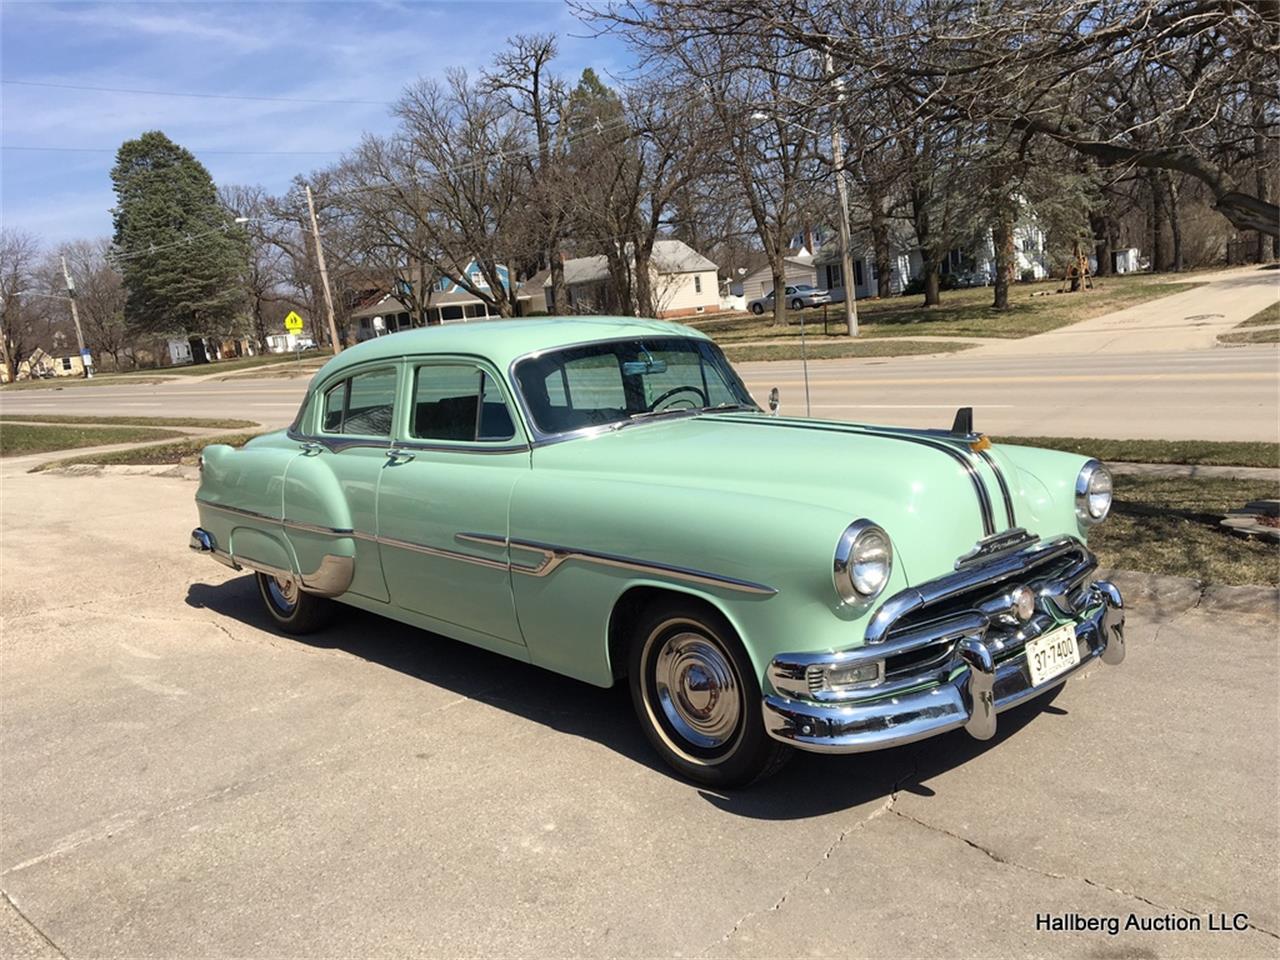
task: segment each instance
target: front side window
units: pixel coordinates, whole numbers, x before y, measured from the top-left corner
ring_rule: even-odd
[[[329,388],[325,393],[322,415],[322,430],[326,433],[377,437],[391,437],[397,371],[392,367],[360,373]]]
[[[553,351],[519,362],[514,375],[536,426],[544,433],[555,434],[586,427],[626,423],[659,415],[733,409],[757,409],[743,384],[714,343],[693,338],[661,337],[596,343]]]
[[[422,365],[416,371],[410,434],[415,439],[473,442],[508,441],[515,436],[514,422],[500,388],[489,373],[473,364],[460,362]]]

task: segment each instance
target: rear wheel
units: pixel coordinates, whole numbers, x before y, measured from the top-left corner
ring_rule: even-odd
[[[800,299],[794,299],[791,304],[791,308],[798,311],[803,308],[804,304]]]
[[[692,781],[715,787],[743,786],[776,772],[791,754],[790,748],[768,736],[763,725],[760,690],[750,660],[730,625],[715,612],[693,601],[672,601],[653,606],[642,615],[633,633],[629,665],[629,681],[634,708],[649,740],[670,766]]]
[[[338,610],[332,600],[313,595],[301,590],[298,580],[293,577],[275,576],[259,572],[256,576],[260,594],[269,614],[280,629],[290,634],[307,634],[329,626]]]

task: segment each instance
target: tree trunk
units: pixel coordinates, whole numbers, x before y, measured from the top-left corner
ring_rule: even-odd
[[[877,276],[877,297],[884,298],[891,295],[892,267],[892,259],[889,235],[890,231],[888,218],[884,211],[881,198],[874,195],[871,199],[870,210],[871,221],[870,225]],[[846,277],[845,282],[847,291],[852,280]]]
[[[995,271],[993,308],[999,310],[1007,310],[1009,305],[1009,281],[1013,266],[1014,249],[1013,232],[1014,223],[1009,208],[1002,208],[992,228],[992,236]]]
[[[634,285],[635,315],[639,317],[657,317],[659,306],[656,302],[652,283],[651,262],[651,250],[638,243],[635,250],[635,268]]]
[[[936,255],[931,253],[925,263],[925,267],[924,306],[940,306],[940,262]]]
[[[1184,269],[1181,223],[1178,207],[1179,199],[1179,192],[1172,173],[1165,172],[1164,179],[1166,207],[1171,230],[1172,244],[1172,270],[1180,273]]]
[[[550,262],[551,290],[555,313],[563,315],[568,313],[567,290],[564,273],[564,262],[559,248],[553,248],[550,252]]]
[[[1165,215],[1165,207],[1158,171],[1150,170],[1146,175],[1148,197],[1150,202],[1149,211],[1150,267],[1153,272],[1161,272],[1167,268],[1167,258],[1164,235]]]
[[[1109,220],[1106,213],[1090,215],[1090,224],[1094,239],[1094,249],[1096,262],[1095,277],[1110,276],[1112,255],[1111,236]]]
[[[780,253],[778,258],[772,265],[772,270],[774,297],[774,310],[772,323],[775,327],[785,325],[787,308],[785,288],[786,287],[785,266]]]

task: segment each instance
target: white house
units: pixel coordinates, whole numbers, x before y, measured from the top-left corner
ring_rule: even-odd
[[[672,318],[719,311],[718,266],[680,240],[666,239],[655,241],[651,258],[651,284],[659,318]],[[549,313],[599,313],[626,309],[617,303],[610,282],[607,258],[603,255],[565,260],[564,273],[568,304],[556,305],[549,275],[544,281],[547,309]]]

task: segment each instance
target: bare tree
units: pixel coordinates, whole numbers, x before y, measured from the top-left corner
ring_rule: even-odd
[[[0,319],[3,323],[2,343],[8,380],[13,383],[20,366],[34,348],[36,332],[33,321],[33,314],[41,309],[31,305],[27,296],[34,282],[40,254],[39,240],[31,234],[7,228],[0,228]]]

